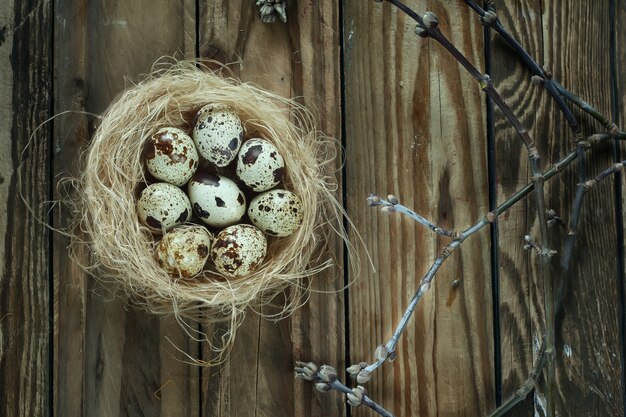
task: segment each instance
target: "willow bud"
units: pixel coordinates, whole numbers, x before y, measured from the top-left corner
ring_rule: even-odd
[[[357,382],[357,383],[362,384],[367,383],[371,378],[371,372],[365,369],[362,369],[358,374],[356,378]]]
[[[356,379],[360,371],[363,369],[360,365],[361,364],[354,364],[352,365],[346,369],[346,371],[352,379]]]
[[[422,17],[422,19],[426,28],[433,29],[437,27],[439,23],[439,21],[438,16],[433,12],[431,11],[427,11]]]
[[[376,348],[374,356],[378,361],[382,361],[386,360],[389,355],[389,351],[386,346],[382,345],[381,345]]]
[[[325,393],[331,390],[331,386],[329,383],[323,382],[319,382],[315,384],[315,386],[316,390],[320,392]]]
[[[332,367],[328,365],[323,365],[320,369],[319,374],[321,381],[326,382],[333,382],[337,379],[337,375],[336,370]]]
[[[417,25],[415,28],[415,32],[419,37],[426,38],[429,36],[428,31],[426,28],[420,25]]]

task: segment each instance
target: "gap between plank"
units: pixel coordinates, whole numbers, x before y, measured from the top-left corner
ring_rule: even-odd
[[[499,242],[498,221],[497,219],[490,225],[490,260],[492,293],[493,335],[494,351],[493,355],[494,365],[494,374],[495,398],[496,406],[500,405],[502,401],[502,367],[500,307]],[[486,119],[487,159],[489,211],[495,210],[497,205],[496,162],[496,152],[493,109],[493,104],[487,94],[486,97]],[[489,76],[492,71],[492,64],[490,30],[488,26],[484,26],[484,48],[485,70]]]
[[[347,195],[346,164],[346,147],[347,143],[346,136],[347,131],[346,126],[346,90],[345,67],[345,39],[344,35],[345,21],[345,0],[339,0],[339,40],[340,60],[339,64],[340,80],[340,97],[341,131],[341,181],[342,205],[345,212],[348,213]],[[344,305],[344,348],[345,366],[351,365],[350,348],[350,300],[349,295],[350,269],[347,243],[343,242],[343,261]],[[347,232],[350,225],[348,220],[345,216],[343,219],[343,227]],[[351,417],[353,411],[344,404],[346,412],[346,417]]]
[[[55,399],[54,395],[55,375],[55,365],[54,332],[55,328],[54,323],[55,298],[54,283],[54,236],[52,231],[48,229],[48,257],[49,261],[48,268],[48,336],[49,340],[48,355],[48,376],[49,416],[54,417],[55,413]],[[54,138],[54,127],[55,81],[54,77],[55,65],[54,45],[55,23],[54,14],[56,2],[53,0],[49,2],[50,24],[49,53],[50,64],[49,69],[50,84],[49,99],[48,120],[50,120],[49,131],[49,138],[48,155],[49,163],[48,172],[49,178],[48,201],[53,202],[55,188],[54,183]],[[49,224],[54,226],[54,220],[53,210],[50,210],[46,220]]]
[[[625,285],[624,234],[624,227],[622,193],[623,184],[621,173],[617,173],[614,177],[614,194],[615,206],[617,261],[617,276],[620,300],[619,323],[621,347],[620,358],[622,370],[621,374],[622,390],[622,401],[624,413],[626,415],[626,317],[625,295],[626,293]],[[617,74],[617,68],[616,17],[617,13],[615,0],[610,0],[609,8],[610,48],[610,68],[611,90],[611,110],[613,122],[620,125],[619,96]],[[617,162],[621,161],[619,141],[613,141],[612,148],[613,160]]]

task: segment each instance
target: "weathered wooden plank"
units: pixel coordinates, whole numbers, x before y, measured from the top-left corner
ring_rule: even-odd
[[[617,287],[614,257],[605,254],[615,252],[614,209],[611,188],[607,182],[588,194],[581,219],[575,260],[569,282],[563,322],[558,328],[559,338],[557,346],[558,415],[623,415],[621,374],[622,368],[616,360],[620,352]],[[524,2],[500,5],[499,15],[541,64],[546,64],[555,77],[605,113],[610,115],[609,74],[609,55],[598,52],[609,47],[609,2],[592,5],[559,1],[540,2]],[[536,271],[536,260],[533,254],[520,254],[524,234],[538,235],[533,198],[529,198],[525,205],[510,212],[500,223],[502,277],[503,287],[501,311],[503,315],[503,350],[522,359],[519,368],[510,362],[510,384],[505,381],[505,395],[511,392],[529,370],[529,348],[537,345],[544,330],[542,283]],[[572,135],[555,105],[542,90],[538,97],[535,89],[529,85],[530,72],[508,69],[519,62],[502,47],[495,50],[494,65],[501,75],[497,85],[505,92],[507,100],[516,108],[538,144],[545,167],[557,161],[574,148]],[[510,130],[497,130],[499,168],[506,164],[498,187],[509,192],[530,179],[526,167],[510,170],[511,161],[521,161],[525,153],[505,146],[514,137]],[[546,187],[548,206],[568,221],[577,178],[575,169],[569,169]],[[588,164],[588,173],[597,172],[611,162],[607,146],[591,153],[594,162]],[[551,244],[560,252],[565,234],[560,228],[551,228]],[[594,133],[599,127],[587,117],[581,117],[585,134]],[[535,408],[545,407],[544,393],[535,397]],[[529,415],[533,411],[527,402],[526,408],[520,407],[518,415]],[[597,33],[593,38],[585,35],[590,31]],[[558,275],[558,268],[553,268],[554,274]]]
[[[532,197],[527,197],[498,219],[499,242],[498,257],[500,288],[500,317],[502,384],[502,400],[509,398],[529,376],[532,369],[537,343],[543,333],[537,322],[532,320],[532,301],[541,303],[541,288],[529,275],[533,270],[528,252],[523,250],[523,237],[528,234],[533,222],[528,211],[534,204]],[[545,109],[547,99],[542,91],[531,84],[529,71],[497,34],[491,34],[492,56],[492,76],[495,86],[533,136],[538,138],[545,134],[538,125],[538,109]],[[500,204],[530,181],[527,153],[515,131],[500,111],[496,110],[494,114],[494,125],[496,152],[497,199]],[[497,2],[497,13],[506,29],[540,62],[543,51],[541,17],[541,5],[539,1],[530,0],[511,3]],[[534,416],[532,409],[533,399],[530,395],[526,402],[511,412],[511,416]],[[542,142],[541,148],[544,152],[546,148]]]
[[[624,415],[623,400],[622,365],[619,361],[621,346],[619,335],[619,295],[616,274],[616,241],[613,184],[606,180],[587,194],[580,220],[578,243],[564,309],[564,318],[560,328],[560,338],[558,342],[557,367],[561,415]],[[545,62],[558,79],[605,114],[610,115],[610,60],[609,47],[610,27],[609,2],[593,3],[560,1],[542,2],[542,15]],[[551,105],[546,116],[538,122],[544,127],[552,160],[572,149],[571,137],[561,117],[550,116],[557,112]],[[573,198],[576,175],[574,170],[562,175],[563,182],[551,186],[550,206],[565,216]],[[587,167],[591,176],[611,165],[610,144],[591,151],[591,160]],[[588,117],[582,117],[587,134],[600,130],[598,123],[592,123]]]
[[[54,330],[53,387],[53,408],[55,415],[79,416],[85,414],[84,390],[85,380],[83,364],[86,350],[90,347],[85,345],[86,309],[86,275],[78,265],[69,259],[68,246],[71,240],[59,233],[53,233]],[[85,3],[79,0],[55,3],[55,32],[54,69],[55,85],[54,110],[56,114],[68,110],[83,111],[85,103],[85,80],[87,61],[86,51],[87,20]],[[53,159],[54,178],[79,175],[80,165],[77,157],[86,145],[89,134],[89,120],[82,114],[69,114],[56,119],[53,132],[53,144],[57,151]],[[68,229],[73,216],[63,204],[53,213],[53,226],[60,229]],[[85,264],[89,259],[83,248],[77,248],[80,252],[76,254],[77,260]],[[54,199],[65,199],[64,191],[54,187]]]
[[[106,290],[87,277],[75,263],[68,258],[66,239],[57,235],[54,241],[55,323],[55,383],[54,390],[56,415],[122,416],[131,415],[169,416],[194,416],[198,414],[198,369],[181,362],[181,357],[167,339],[194,357],[199,353],[197,343],[189,339],[173,318],[159,318],[126,306],[123,300],[111,300]],[[128,86],[123,77],[136,80],[140,74],[147,73],[156,59],[165,55],[182,55],[183,48],[191,48],[189,55],[194,56],[195,26],[189,16],[196,13],[185,9],[183,1],[155,7],[149,1],[92,3],[81,0],[68,0],[57,3],[55,34],[55,93],[55,112],[74,110],[101,113],[122,89]],[[75,114],[58,118],[55,123],[55,144],[54,173],[75,175],[80,168],[78,157],[94,126],[93,119]],[[67,225],[69,213],[59,212],[54,225]],[[88,253],[78,252],[78,262],[88,263]]]
[[[303,103],[315,111],[319,125],[327,134],[336,137],[340,136],[339,24],[338,19],[338,6],[335,1],[298,1],[294,8],[288,10],[288,23],[262,24],[252,1],[222,1],[203,3],[201,11],[200,57],[214,59],[231,64],[232,71],[244,81],[250,81],[284,96],[299,97]],[[303,359],[343,366],[343,297],[341,292],[327,294],[313,293],[307,305],[299,310],[289,321],[281,321],[276,325],[249,314],[238,332],[238,337],[230,357],[221,369],[208,369],[203,387],[203,416],[253,415],[292,416],[342,415],[346,410],[340,395],[319,396],[312,392],[312,385],[300,382],[292,383],[292,369],[294,360]],[[319,291],[339,291],[343,285],[340,268],[334,268],[313,278],[313,289]],[[329,241],[329,250],[341,261],[341,244],[336,238]]]
[[[613,16],[615,43],[615,60],[614,65],[616,89],[617,96],[614,97],[618,120],[614,120],[623,130],[626,125],[626,74],[623,69],[626,62],[626,45],[623,40],[626,39],[626,33],[623,26],[618,23],[626,19],[626,3],[615,1],[615,15]],[[622,213],[622,235],[617,234],[618,242],[621,238],[622,246],[622,252],[616,255],[621,258],[621,265],[622,269],[621,274],[622,282],[618,283],[621,285],[621,304],[622,320],[626,317],[624,313],[626,310],[626,282],[623,281],[626,274],[626,242],[624,236],[626,236],[626,216],[624,216],[624,207],[626,207],[626,181],[622,175],[621,187],[622,203],[621,211]],[[622,327],[621,339],[621,361],[624,367],[626,355],[626,336]],[[620,161],[626,159],[626,149],[622,143],[618,143],[616,147],[618,148],[617,156]],[[620,326],[625,326],[626,322],[621,322]],[[626,395],[622,398],[626,402]],[[621,370],[626,373],[626,368]],[[625,402],[624,407],[626,410],[626,404]]]
[[[371,360],[374,348],[388,339],[428,267],[447,242],[406,218],[399,216],[388,217],[366,206],[365,197],[370,192],[395,194],[406,205],[445,227],[463,229],[488,212],[484,99],[477,85],[451,57],[435,42],[418,38],[413,33],[414,23],[388,4],[348,2],[345,9],[347,173],[347,192],[349,213],[372,255],[377,271],[372,271],[363,258],[361,278],[350,290],[350,341],[351,361]],[[491,284],[489,268],[489,235],[487,229],[470,239],[443,266],[432,289],[420,303],[398,346],[398,359],[379,370],[367,388],[372,396],[397,415],[433,416],[438,415],[476,416],[485,414],[494,407],[492,323],[491,304]],[[438,14],[442,31],[479,67],[484,67],[482,28],[460,2],[434,1],[409,1],[409,5],[421,13],[431,10]],[[460,286],[451,285],[458,278]]]
[[[36,128],[50,116],[51,57],[52,3],[48,1],[7,1],[0,6],[0,83],[3,92],[0,104],[1,168],[0,177],[2,214],[1,231],[2,241],[0,287],[0,393],[0,415],[20,417],[37,415],[44,416],[50,415],[51,398],[49,388],[51,381],[49,366],[51,344],[49,314],[51,297],[49,283],[49,232],[39,220],[47,220],[45,201],[49,198],[50,182],[48,176],[50,164],[50,126],[46,125],[35,132]]]
[[[2,201],[0,208],[0,241],[4,242],[7,230],[8,218],[7,214],[8,210],[10,183],[10,179],[13,174],[13,165],[11,148],[12,144],[11,135],[12,122],[13,76],[13,72],[11,66],[10,56],[13,45],[13,31],[9,29],[13,27],[13,17],[14,2],[3,2],[0,6],[0,69],[0,90],[7,93],[0,96],[0,120],[6,121],[0,130],[0,142],[2,145],[2,152],[0,152],[0,201]],[[0,245],[0,258],[4,264],[5,245]]]

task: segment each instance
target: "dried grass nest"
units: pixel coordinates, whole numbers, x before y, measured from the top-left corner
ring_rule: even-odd
[[[136,305],[156,314],[173,314],[191,336],[209,342],[216,355],[213,360],[219,362],[232,345],[236,330],[249,308],[269,318],[283,318],[304,303],[308,294],[309,282],[306,278],[330,266],[333,261],[323,247],[331,230],[345,237],[342,222],[343,211],[335,196],[335,161],[337,144],[316,130],[312,114],[296,102],[232,78],[226,78],[194,62],[180,62],[150,74],[137,84],[125,91],[105,112],[87,150],[83,173],[78,180],[79,226],[93,257],[90,268],[96,278],[120,290]],[[284,187],[298,195],[303,203],[304,221],[292,236],[268,239],[268,254],[262,266],[251,275],[237,279],[227,279],[209,268],[193,279],[174,279],[159,266],[153,254],[158,238],[139,222],[135,209],[137,190],[147,182],[143,158],[144,141],[162,127],[171,126],[190,131],[196,111],[209,102],[224,104],[237,111],[244,126],[246,137],[262,137],[271,140],[285,159]],[[219,332],[199,331],[188,319],[205,324],[222,322]]]

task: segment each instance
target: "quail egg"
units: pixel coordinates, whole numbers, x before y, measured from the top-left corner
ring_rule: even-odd
[[[197,151],[193,141],[185,132],[177,128],[171,127],[165,127],[160,129],[147,141],[145,151],[145,157],[147,170],[157,179],[178,186],[184,185],[191,177],[195,172],[199,163],[199,159]]]
[[[138,216],[142,224],[146,226],[154,233],[161,233],[189,220],[191,216],[191,207],[190,202],[186,194],[179,188],[173,185],[163,182],[151,184],[142,191],[136,205]]]
[[[236,172],[239,179],[251,189],[256,192],[260,192],[268,190],[279,184],[283,177],[284,173],[284,160],[274,145],[265,139],[255,138],[247,141],[243,144],[238,154]]]
[[[199,219],[208,225],[215,227],[224,227],[238,222],[246,212],[246,200],[244,195],[235,182],[228,178],[220,175],[203,171],[199,171],[190,180],[188,186],[188,192],[194,212]]]
[[[303,212],[302,203],[299,197],[292,192],[284,189],[274,189],[261,194],[253,198],[248,209],[248,215],[252,223],[264,232],[270,235],[283,237],[288,236],[295,232],[303,220]]]
[[[196,116],[196,120],[193,132],[193,139],[201,156],[218,167],[224,167],[234,160],[241,146],[243,138],[243,127],[239,116],[232,110],[228,106],[216,104],[210,104],[201,108]]]
[[[191,227],[184,227],[175,229],[165,234],[157,246],[156,251],[157,260],[160,266],[169,274],[175,277],[191,278],[201,272],[209,255],[211,244],[211,236],[207,230],[201,226],[193,226]]]
[[[263,233],[255,227],[247,224],[239,224],[228,227],[223,230],[216,236],[211,252],[211,258],[217,270],[224,275],[232,277],[239,277],[247,275],[255,271],[260,265],[265,257],[267,250],[267,241]]]

